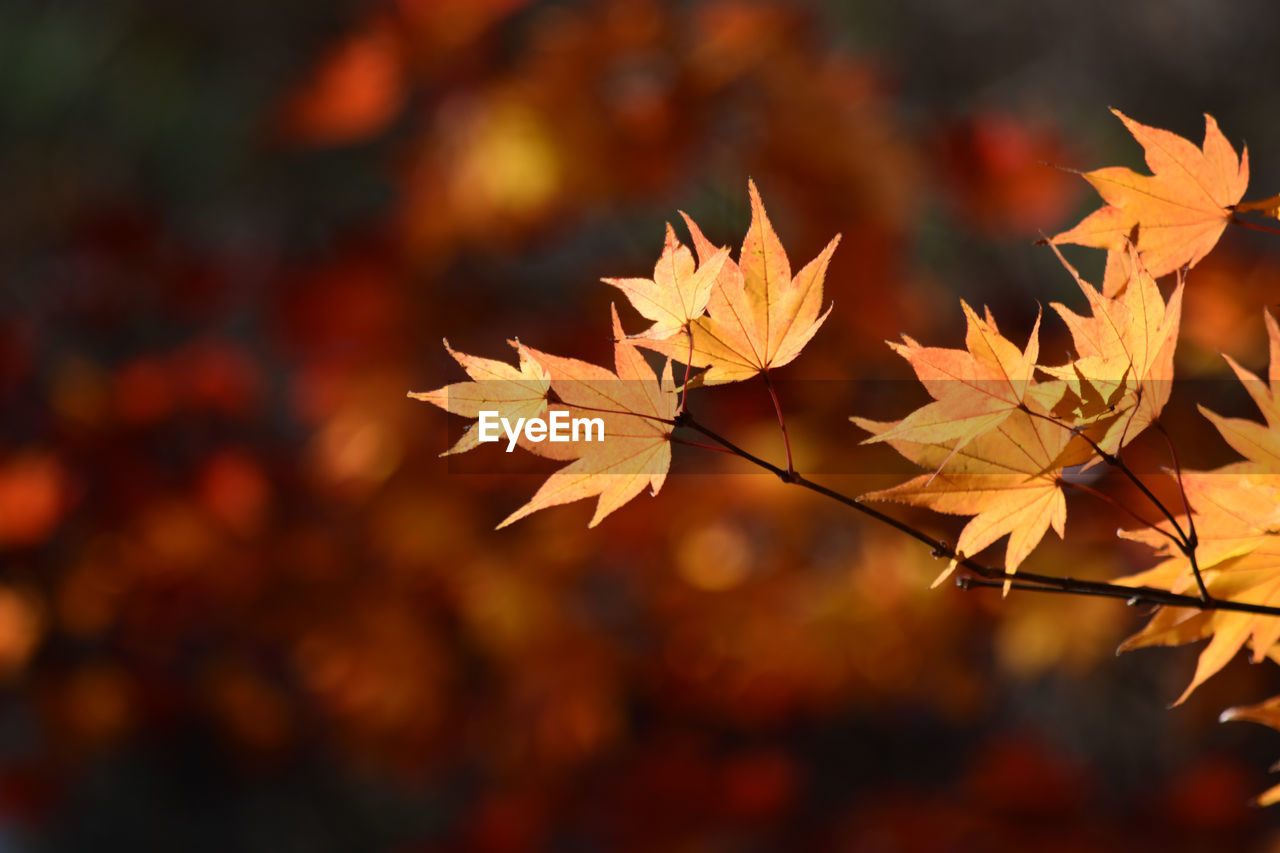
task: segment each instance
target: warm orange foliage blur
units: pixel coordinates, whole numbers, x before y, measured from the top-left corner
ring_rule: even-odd
[[[14,65],[0,102],[0,169],[13,202],[0,218],[7,258],[0,325],[0,758],[0,845],[82,849],[700,850],[705,849],[1268,850],[1278,825],[1272,812],[1242,809],[1276,744],[1263,727],[1215,727],[1216,713],[1275,687],[1273,673],[1234,662],[1175,713],[1165,712],[1194,668],[1194,652],[1111,657],[1138,618],[1121,605],[927,588],[945,562],[719,455],[676,446],[661,496],[641,495],[589,532],[586,501],[492,529],[557,467],[489,448],[441,460],[465,427],[403,393],[465,379],[443,348],[508,359],[506,340],[609,365],[608,304],[616,300],[628,331],[645,325],[599,278],[648,276],[673,212],[685,209],[716,245],[737,244],[752,215],[742,187],[753,178],[792,259],[809,260],[840,232],[823,290],[836,309],[778,380],[798,467],[857,494],[902,481],[905,467],[846,421],[852,411],[886,420],[923,403],[883,339],[959,340],[957,297],[992,308],[1009,340],[1025,342],[1040,302],[1077,298],[1071,278],[1034,239],[1085,213],[1089,187],[1048,166],[1136,161],[1123,128],[1092,119],[1112,99],[1156,123],[1209,107],[1258,153],[1277,129],[1256,102],[1162,84],[1155,95],[1123,59],[1177,56],[1164,40],[1188,10],[1170,10],[1160,26],[1116,9],[1125,45],[1062,50],[1078,78],[1003,66],[978,29],[1031,24],[1011,13],[964,25],[921,1],[893,11],[757,0],[437,1],[226,3],[18,6],[0,15],[0,50]],[[1224,345],[1254,368],[1266,360],[1257,307],[1270,299],[1275,245],[1230,231],[1189,284],[1179,369],[1207,378],[1220,409],[1241,415],[1246,402],[1212,352]],[[768,396],[748,386],[692,405],[750,450],[775,458],[781,449]],[[1033,570],[1110,578],[1142,569],[1150,555],[1130,544],[1074,552],[1050,540],[1026,562]],[[1175,393],[1164,419],[1194,466],[1226,462],[1230,449],[1204,441],[1200,416]],[[1109,537],[1118,523],[1107,506],[1072,506],[1072,535]],[[1071,346],[1068,330],[1045,313],[1042,350],[1056,356]],[[1163,444],[1138,442],[1134,464],[1166,465]],[[919,514],[910,517],[953,541],[961,525]],[[1033,29],[1067,40],[1077,29],[1035,21]]]

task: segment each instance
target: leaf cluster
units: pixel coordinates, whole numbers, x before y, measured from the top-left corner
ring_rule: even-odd
[[[1106,203],[1074,227],[1044,242],[1090,246],[1107,251],[1102,281],[1094,286],[1058,255],[1081,291],[1077,304],[1050,306],[1070,333],[1074,352],[1062,363],[1047,363],[1040,353],[1040,316],[1026,341],[1007,338],[991,312],[960,303],[967,327],[962,349],[924,345],[907,335],[889,345],[910,367],[931,400],[890,423],[854,416],[854,424],[922,470],[905,482],[861,496],[844,496],[797,473],[770,372],[793,362],[827,319],[822,288],[838,236],[795,273],[753,182],[748,185],[751,219],[736,260],[685,214],[689,245],[669,225],[651,278],[606,278],[651,325],[627,336],[613,310],[615,364],[612,370],[512,343],[518,354],[517,366],[452,352],[471,379],[415,396],[467,418],[490,408],[511,416],[539,416],[557,408],[606,420],[606,440],[556,446],[521,442],[526,450],[567,462],[503,526],[543,508],[596,496],[592,527],[648,487],[655,495],[665,481],[678,428],[689,427],[725,450],[792,483],[846,504],[929,545],[949,562],[935,584],[961,569],[961,584],[1128,598],[1158,605],[1149,623],[1120,648],[1208,641],[1182,700],[1247,646],[1254,660],[1280,660],[1280,325],[1265,313],[1272,357],[1267,382],[1225,357],[1263,415],[1262,423],[1202,412],[1243,460],[1211,471],[1181,470],[1170,439],[1170,470],[1183,502],[1172,509],[1123,461],[1126,448],[1148,429],[1163,432],[1159,417],[1171,398],[1187,275],[1243,212],[1270,212],[1273,200],[1240,204],[1248,182],[1248,151],[1238,155],[1209,116],[1202,146],[1116,113],[1146,153],[1150,176],[1116,166],[1083,173]],[[1110,502],[1138,525],[1118,534],[1151,547],[1153,566],[1110,582],[1083,582],[1018,571],[1050,530],[1065,538],[1069,492]],[[762,377],[776,408],[786,454],[786,467],[761,459],[692,419],[685,407],[691,390]],[[952,546],[866,504],[891,501],[969,519]],[[1103,464],[1135,485],[1147,505],[1132,506],[1089,485],[1089,470]],[[1223,719],[1251,719],[1280,729],[1277,699],[1223,713]],[[1001,569],[974,559],[1007,537]],[[475,424],[447,454],[470,450],[479,445]],[[642,348],[667,358],[659,373],[644,360]],[[1176,279],[1163,293],[1158,279],[1171,273]],[[1280,802],[1280,785],[1260,800]],[[678,383],[673,362],[684,366]]]

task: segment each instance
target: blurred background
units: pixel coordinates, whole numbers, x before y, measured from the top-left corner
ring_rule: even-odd
[[[462,430],[460,420],[403,396],[462,378],[440,345],[505,359],[510,335],[544,350],[609,363],[608,276],[647,276],[677,209],[689,211],[715,241],[737,243],[747,223],[745,178],[755,177],[794,264],[843,232],[826,288],[836,310],[803,356],[780,374],[800,468],[859,492],[878,463],[847,416],[898,417],[919,401],[862,393],[863,381],[911,377],[882,341],[905,332],[929,344],[960,345],[959,298],[991,306],[1008,336],[1025,338],[1039,306],[1080,297],[1048,250],[1031,245],[1097,205],[1080,178],[1049,166],[1141,165],[1141,152],[1106,107],[1199,140],[1209,110],[1234,143],[1252,143],[1252,198],[1280,189],[1280,112],[1265,73],[1280,35],[1280,16],[1269,0],[846,3],[460,0],[133,0],[10,0],[0,5],[0,412],[0,850],[563,851],[951,850],[1280,850],[1280,812],[1249,808],[1280,751],[1280,736],[1257,726],[1216,724],[1218,711],[1280,692],[1275,668],[1235,662],[1179,709],[1166,710],[1193,672],[1196,649],[1111,653],[1145,615],[1107,601],[927,588],[941,566],[919,548],[815,498],[680,447],[664,493],[638,499],[588,533],[589,503],[545,512],[497,533],[491,528],[529,496],[550,469],[483,447],[472,470],[436,458]],[[1221,379],[1220,349],[1256,369],[1266,360],[1260,307],[1280,294],[1280,244],[1234,228],[1190,280],[1179,352],[1180,376]],[[1048,539],[1027,568],[1112,578],[1147,565],[1143,549],[1115,542],[1113,512],[1073,500],[1067,547]],[[700,417],[776,459],[776,426],[764,390],[751,385],[694,400]],[[1231,458],[1180,393],[1168,421],[1188,466],[1214,466]],[[1045,358],[1069,347],[1062,324],[1045,320]],[[917,515],[925,528],[954,538],[956,519]],[[1138,442],[1135,458],[1158,468],[1164,450]],[[1069,254],[1096,277],[1101,253]],[[1248,415],[1241,393],[1219,407]]]

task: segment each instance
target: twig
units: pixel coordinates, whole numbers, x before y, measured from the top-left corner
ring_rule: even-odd
[[[975,577],[959,576],[956,583],[962,588],[1003,587],[1007,581],[1011,589],[1030,591],[1124,599],[1131,605],[1143,604],[1178,607],[1204,611],[1217,610],[1280,617],[1280,607],[1210,597],[1186,595],[1147,586],[1134,587],[1098,581],[1091,581],[1026,572],[1011,573],[979,562],[971,557],[961,554],[948,544],[902,521],[863,503],[859,499],[842,493],[804,477],[795,471],[782,468],[753,454],[695,420],[687,409],[672,420],[651,415],[581,406],[574,406],[582,410],[633,416],[695,431],[717,444],[719,448],[672,437],[672,441],[730,453],[778,477],[782,482],[799,486],[868,516],[928,546],[935,557],[951,559]]]
[[[962,588],[983,587],[1003,587],[1008,581],[1011,588],[1020,590],[1124,599],[1131,605],[1143,604],[1186,608],[1203,611],[1218,610],[1280,617],[1280,607],[1181,594],[1148,586],[1131,587],[1112,583],[1051,576],[1028,572],[1009,573],[960,554],[947,543],[867,505],[855,498],[810,480],[795,472],[784,469],[750,453],[696,420],[686,411],[676,419],[676,425],[694,430],[748,462],[779,477],[785,483],[797,485],[842,504],[893,528],[928,546],[935,556],[952,559],[974,576],[961,576],[956,581]]]

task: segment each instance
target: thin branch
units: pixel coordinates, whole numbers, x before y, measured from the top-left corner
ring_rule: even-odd
[[[1003,587],[1007,580],[1013,589],[1032,591],[1123,599],[1131,605],[1144,604],[1187,608],[1201,611],[1218,610],[1280,617],[1280,607],[1181,594],[1148,586],[1131,587],[1112,583],[1051,576],[1028,572],[1009,573],[960,554],[947,543],[867,505],[855,498],[810,480],[793,471],[789,471],[750,453],[696,420],[686,411],[677,419],[677,425],[694,430],[748,462],[779,477],[783,482],[800,486],[873,518],[928,546],[935,556],[951,559],[976,577],[962,576],[956,580],[963,587]]]
[[[1098,581],[1091,581],[1026,572],[1011,573],[979,562],[971,557],[960,554],[948,544],[904,522],[863,503],[858,499],[808,479],[793,470],[784,469],[753,454],[695,420],[687,410],[673,419],[639,413],[575,406],[581,410],[633,416],[678,427],[685,427],[701,434],[728,452],[778,477],[782,482],[799,486],[862,513],[928,546],[935,557],[950,559],[977,577],[958,577],[957,582],[962,588],[983,587],[1004,587],[1007,580],[1011,589],[1124,599],[1131,605],[1143,604],[1178,607],[1203,611],[1216,610],[1280,617],[1280,607],[1210,597],[1186,595],[1147,586],[1134,587]],[[1105,459],[1108,455],[1093,443]],[[696,444],[672,437],[673,441]]]

